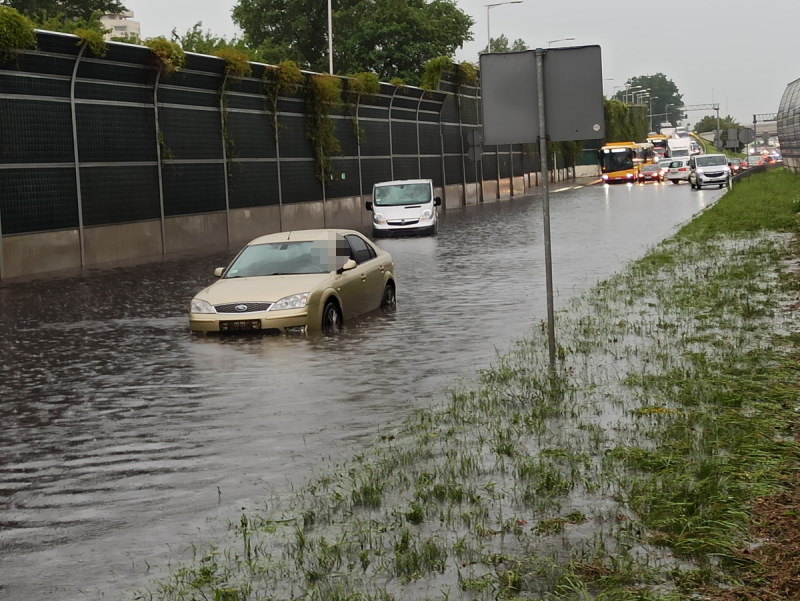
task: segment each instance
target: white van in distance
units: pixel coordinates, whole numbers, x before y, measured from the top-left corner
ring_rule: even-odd
[[[433,183],[431,179],[416,179],[414,180],[399,180],[376,183],[373,188],[372,201],[366,201],[366,209],[373,212],[373,236],[404,233],[413,234],[436,234],[438,224],[438,208],[441,204],[441,198],[434,196]]]

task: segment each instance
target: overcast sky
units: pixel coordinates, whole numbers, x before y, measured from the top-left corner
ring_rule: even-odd
[[[775,113],[787,84],[800,77],[800,0],[770,0],[763,2],[749,0],[658,2],[622,2],[618,0],[529,0],[487,9],[486,5],[502,0],[457,0],[457,5],[476,21],[472,31],[474,40],[457,52],[456,59],[478,62],[478,51],[487,46],[487,10],[492,37],[506,36],[511,42],[520,37],[530,48],[547,47],[549,41],[573,37],[575,41],[555,42],[551,46],[600,45],[602,54],[605,92],[608,96],[629,78],[662,72],[677,85],[686,105],[719,103],[721,117],[729,114],[743,124],[752,123],[753,113]],[[241,33],[231,20],[230,13],[237,0],[124,0],[140,23],[143,37],[168,36],[174,27],[180,34],[202,21],[203,29],[228,38]],[[693,123],[714,111],[689,113],[689,121]]]

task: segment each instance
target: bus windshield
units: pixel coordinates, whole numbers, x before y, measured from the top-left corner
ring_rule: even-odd
[[[633,169],[633,160],[631,148],[613,148],[611,149],[603,149],[601,153],[601,165],[604,172],[612,172]]]

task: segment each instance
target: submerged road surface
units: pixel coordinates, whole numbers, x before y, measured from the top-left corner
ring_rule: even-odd
[[[195,541],[209,540],[228,518],[304,481],[327,460],[336,461],[365,446],[380,429],[401,418],[412,407],[430,405],[459,379],[469,377],[533,325],[546,318],[541,199],[531,197],[446,211],[437,237],[378,241],[393,254],[398,274],[398,310],[392,315],[376,314],[350,324],[338,338],[194,338],[187,331],[187,309],[190,296],[213,280],[212,269],[227,262],[236,250],[141,265],[93,270],[78,275],[0,283],[0,599],[77,601],[120,598],[141,587]],[[556,308],[645,252],[722,195],[718,190],[691,191],[688,185],[592,186],[550,192]]]

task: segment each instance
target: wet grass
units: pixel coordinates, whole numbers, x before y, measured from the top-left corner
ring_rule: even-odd
[[[277,600],[538,599],[678,600],[723,587],[740,587],[742,574],[753,573],[754,560],[740,550],[752,542],[752,513],[757,501],[787,490],[798,465],[798,368],[797,240],[800,177],[774,170],[747,179],[683,229],[613,278],[601,283],[557,315],[559,365],[549,371],[546,334],[540,325],[471,381],[458,385],[440,405],[415,411],[363,453],[342,465],[332,465],[298,493],[288,493],[257,515],[245,515],[233,528],[230,544],[200,554],[135,597],[139,599]]]

